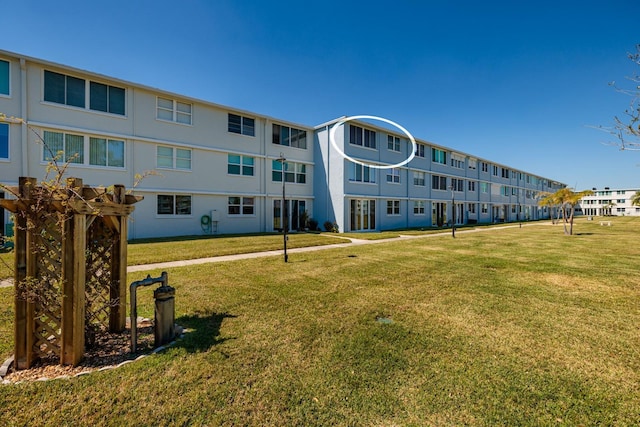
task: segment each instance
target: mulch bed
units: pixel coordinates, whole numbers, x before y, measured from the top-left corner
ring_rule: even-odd
[[[143,355],[152,353],[154,342],[154,327],[147,321],[142,321],[138,326],[137,331],[138,337],[136,354],[131,354],[131,335],[130,328],[121,333],[115,333],[103,332],[97,335],[95,344],[90,348],[86,348],[84,359],[77,367],[59,365],[59,358],[54,355],[37,360],[30,369],[16,370],[12,367],[3,379],[5,383],[13,383],[75,376],[82,373],[87,373],[111,367],[115,367],[124,362],[133,360]]]

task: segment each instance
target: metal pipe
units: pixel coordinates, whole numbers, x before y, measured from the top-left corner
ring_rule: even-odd
[[[137,349],[137,294],[136,289],[141,286],[149,286],[156,283],[162,283],[162,287],[167,286],[168,280],[167,272],[162,272],[160,277],[153,278],[149,275],[144,279],[130,283],[130,296],[131,300],[130,315],[131,337],[131,352],[135,353]]]

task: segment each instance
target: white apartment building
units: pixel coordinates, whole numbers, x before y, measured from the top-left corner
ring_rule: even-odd
[[[640,189],[612,189],[608,187],[604,187],[604,189],[600,190],[593,188],[594,195],[583,197],[576,208],[576,213],[591,216],[605,216],[609,215],[618,216],[640,216],[640,206],[636,206],[632,205],[632,200],[634,196]]]
[[[62,152],[70,163],[66,175],[80,178],[90,186],[122,184],[145,199],[136,204],[129,230],[129,239],[187,235],[281,231],[285,214],[290,229],[301,228],[300,216],[304,211],[322,225],[324,221],[336,222],[341,231],[383,230],[392,228],[441,226],[451,222],[451,195],[455,196],[455,224],[549,218],[550,212],[537,206],[537,194],[563,187],[561,183],[420,140],[414,161],[397,170],[378,170],[351,163],[329,147],[328,132],[335,121],[312,127],[229,107],[10,52],[0,50],[0,112],[6,116],[0,119],[0,183],[13,186],[21,175],[45,180],[47,165],[55,153]],[[361,122],[348,122],[335,135],[345,154],[374,163],[395,163],[406,157],[411,147],[405,135]],[[4,233],[10,224],[9,212],[0,211],[0,233]],[[283,178],[287,196],[285,210],[281,209]],[[12,196],[0,190],[0,198]],[[136,177],[147,174],[139,183]]]
[[[552,212],[538,205],[539,194],[553,192],[565,185],[558,182],[418,139],[414,159],[405,166],[392,169],[377,169],[349,161],[340,155],[332,146],[330,139],[332,126],[340,123],[340,129],[335,130],[335,142],[344,154],[361,162],[374,165],[391,165],[400,163],[410,155],[413,146],[405,134],[362,121],[349,121],[341,124],[341,118],[316,127],[315,153],[314,204],[317,213],[336,222],[340,230],[357,231],[450,225],[452,221],[456,224],[503,222],[549,218]]]
[[[144,200],[136,204],[129,230],[129,238],[188,235],[208,233],[241,233],[270,231],[281,227],[282,163],[276,159],[286,158],[284,175],[287,185],[290,225],[296,229],[300,211],[313,210],[313,128],[176,94],[65,66],[6,52],[0,51],[0,110],[7,118],[0,120],[0,182],[6,185],[17,185],[18,176],[30,176],[44,180],[47,164],[54,153],[62,151],[71,162],[66,175],[84,179],[84,183],[93,186],[123,184],[130,189],[136,182],[136,176],[151,171],[156,174],[145,177],[135,189],[136,194],[144,196]],[[0,212],[2,231],[10,219],[7,212]],[[1,192],[0,197],[11,197]]]

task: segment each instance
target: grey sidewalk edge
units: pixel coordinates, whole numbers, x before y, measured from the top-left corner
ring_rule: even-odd
[[[268,251],[229,255],[211,257],[140,265],[129,266],[126,272],[131,273],[154,270],[204,264],[266,257],[283,256],[283,250]],[[447,236],[451,234],[449,230],[441,233],[437,233],[421,235],[402,235],[394,238],[374,240],[368,240],[352,238],[343,238],[349,243],[342,243],[289,249],[287,252],[293,254],[349,247],[360,245],[380,244],[390,242],[402,240],[428,238]],[[519,224],[509,225],[509,226],[469,229],[461,229],[456,233],[468,233],[499,230],[503,229],[519,227]],[[0,280],[0,288],[13,286],[13,279],[9,278]],[[538,225],[547,224],[545,223],[528,223],[522,224],[522,226]]]

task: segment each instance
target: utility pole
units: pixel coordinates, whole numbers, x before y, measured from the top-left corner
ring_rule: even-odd
[[[452,201],[452,215],[451,219],[452,229],[452,238],[455,238],[455,204],[454,189],[453,182],[450,187],[451,191]]]
[[[285,207],[286,202],[285,183],[285,163],[286,159],[282,153],[280,153],[280,156],[277,160],[281,163],[282,169],[281,175],[282,181],[282,193],[281,212],[283,232],[284,261],[285,263],[288,262],[287,245],[287,239],[288,241],[287,232],[287,220],[288,215]]]

